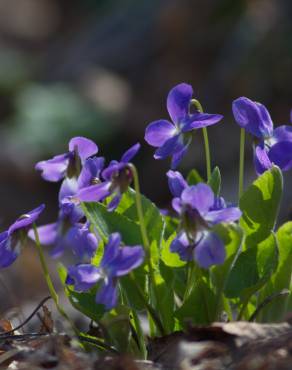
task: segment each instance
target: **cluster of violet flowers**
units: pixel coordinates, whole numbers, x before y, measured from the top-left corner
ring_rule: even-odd
[[[36,168],[45,180],[53,182],[63,180],[61,186],[59,194],[59,214],[57,222],[39,227],[38,232],[39,238],[42,245],[52,245],[51,255],[56,258],[61,256],[65,249],[70,249],[79,258],[79,263],[68,268],[67,284],[72,285],[79,291],[86,291],[100,282],[100,288],[96,295],[96,302],[103,305],[109,310],[117,304],[117,278],[127,274],[142,263],[144,258],[144,251],[141,246],[123,247],[120,234],[116,232],[110,235],[108,243],[105,247],[105,251],[99,266],[95,266],[90,263],[99,245],[100,239],[96,229],[93,233],[90,229],[90,223],[86,218],[81,206],[81,201],[100,202],[111,196],[112,198],[108,205],[108,210],[113,211],[118,205],[122,195],[127,189],[132,180],[131,172],[128,166],[129,162],[136,154],[141,145],[137,144],[124,153],[120,161],[111,161],[108,166],[104,168],[105,162],[104,158],[95,156],[98,151],[97,145],[89,139],[81,137],[75,137],[69,141],[69,152],[55,157],[51,159],[37,163]],[[29,235],[34,238],[32,231]]]
[[[67,251],[72,251],[78,262],[67,267],[66,285],[73,287],[78,292],[86,292],[95,287],[95,302],[104,306],[106,311],[114,308],[119,303],[119,279],[145,263],[149,265],[148,274],[152,275],[152,263],[149,259],[149,246],[141,245],[127,246],[123,244],[122,235],[118,232],[111,233],[106,243],[84,212],[83,204],[88,202],[105,204],[108,212],[114,212],[132,183],[135,175],[135,168],[131,162],[140,149],[140,143],[135,144],[123,154],[120,160],[113,160],[106,167],[104,157],[97,157],[98,147],[94,142],[84,137],[75,137],[70,140],[68,152],[36,164],[36,170],[40,172],[43,179],[50,182],[61,182],[58,199],[59,205],[59,212],[56,222],[37,227],[34,225],[45,208],[44,204],[21,216],[5,231],[0,234],[0,268],[10,266],[16,259],[27,235],[38,244],[44,246],[51,246],[50,255],[54,258],[59,258]],[[206,127],[219,123],[223,119],[223,115],[204,113],[199,101],[195,99],[192,87],[184,82],[170,90],[167,99],[167,109],[171,120],[161,119],[151,123],[146,127],[145,138],[146,142],[156,148],[154,158],[161,160],[171,156],[171,167],[167,173],[169,188],[173,198],[171,203],[178,226],[176,235],[170,243],[170,252],[178,254],[181,260],[195,263],[201,268],[205,269],[224,263],[226,256],[225,245],[216,230],[216,225],[233,223],[239,220],[242,213],[238,206],[229,204],[204,181],[191,186],[177,169],[187,151],[196,130],[202,129],[204,134],[208,178],[211,166],[208,139]],[[276,165],[284,172],[292,168],[292,126],[284,125],[274,129],[272,120],[268,111],[264,106],[245,97],[240,97],[233,102],[232,107],[235,120],[242,129],[254,137],[254,160],[256,172],[259,175]],[[104,251],[98,266],[94,264],[94,257],[103,243]],[[142,240],[145,240],[145,228],[142,227]]]

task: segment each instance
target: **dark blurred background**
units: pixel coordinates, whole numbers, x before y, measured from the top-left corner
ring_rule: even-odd
[[[224,114],[225,118],[223,123],[209,129],[213,163],[220,166],[223,177],[223,193],[229,200],[236,201],[239,130],[231,115],[231,101],[242,95],[264,103],[270,111],[275,124],[289,124],[289,114],[292,107],[292,0],[123,0],[0,0],[0,161],[1,170],[0,193],[0,224],[2,229],[19,215],[45,201],[48,209],[42,219],[43,223],[52,222],[57,214],[57,193],[59,185],[44,182],[34,170],[35,162],[66,151],[68,140],[75,135],[83,135],[94,139],[100,147],[100,155],[105,155],[108,160],[120,157],[125,149],[139,140],[143,145],[136,162],[139,169],[143,192],[162,207],[167,206],[170,196],[167,190],[165,173],[169,166],[169,161],[155,161],[152,157],[154,149],[146,145],[143,139],[145,127],[150,121],[168,117],[165,104],[168,91],[176,84],[184,81],[193,85],[195,94],[207,112]],[[184,173],[194,166],[204,175],[204,157],[201,133],[198,132],[191,148],[181,167]],[[251,161],[252,149],[248,147],[246,182],[255,177]],[[22,295],[33,294],[35,284],[22,272],[28,290],[18,293]],[[292,196],[288,189],[282,218],[288,218]],[[289,174],[285,180],[291,185]],[[5,279],[12,273],[5,271]],[[14,270],[20,267],[19,261]]]

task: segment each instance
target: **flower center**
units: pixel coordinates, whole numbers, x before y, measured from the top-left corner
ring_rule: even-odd
[[[32,216],[28,214],[25,214],[21,215],[18,219],[18,220],[27,219],[31,217]]]
[[[184,208],[182,216],[181,225],[187,234],[188,238],[193,242],[195,242],[197,238],[198,233],[203,231],[204,230],[209,229],[209,225],[208,224],[203,218],[200,214],[197,209],[194,209],[187,205]]]
[[[97,177],[93,177],[90,182],[91,185],[96,185],[101,183],[100,179]]]
[[[131,169],[127,166],[126,166],[112,175],[112,189],[119,189],[121,193],[123,193],[127,190],[133,179],[133,175]]]

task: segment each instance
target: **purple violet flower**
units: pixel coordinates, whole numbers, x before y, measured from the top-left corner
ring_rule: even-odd
[[[98,148],[96,144],[92,141],[86,138],[82,137],[75,137],[70,140],[69,145],[69,152],[55,156],[51,159],[44,161],[38,162],[35,167],[37,170],[41,171],[41,175],[45,180],[53,182],[57,182],[63,179],[67,173],[68,177],[78,176],[80,171],[79,169],[86,159],[94,155],[98,152]]]
[[[99,241],[95,234],[92,233],[89,228],[89,223],[82,224],[77,222],[75,225],[66,224],[63,220],[59,220],[55,223],[48,224],[38,227],[39,238],[42,245],[47,246],[54,246],[50,253],[51,257],[56,258],[62,256],[65,250],[70,250],[79,258],[83,260],[91,259],[94,255],[98,247]],[[33,230],[30,230],[28,236],[35,241]]]
[[[265,171],[271,168],[274,164],[280,167],[284,172],[292,168],[292,127],[288,125],[283,125],[274,129],[272,120],[268,111],[265,106],[257,102],[255,102],[245,97],[240,97],[233,102],[232,108],[235,120],[238,124],[248,132],[257,138],[259,141],[254,150],[254,162],[257,174],[261,174]]]
[[[79,202],[76,198],[76,194],[79,190],[92,184],[96,184],[100,182],[100,175],[104,165],[104,157],[94,157],[86,159],[78,178],[65,178],[62,183],[59,194],[59,205],[60,209],[57,222],[42,226],[38,228],[41,244],[54,246],[50,253],[53,258],[57,258],[61,256],[66,249],[71,249],[75,255],[81,258],[86,259],[93,257],[98,245],[98,240],[94,234],[90,232],[88,223],[83,224],[81,221],[85,217]],[[33,240],[34,238],[32,230],[29,235]]]
[[[94,157],[86,160],[83,166],[79,176],[77,179],[74,177],[70,179],[66,177],[61,186],[59,194],[59,202],[61,215],[61,219],[64,216],[70,220],[71,224],[78,222],[85,216],[82,210],[80,205],[80,201],[76,197],[77,192],[84,188],[88,187],[92,185],[101,183],[100,175],[102,170],[104,166],[104,157]]]
[[[211,114],[196,112],[191,115],[190,110],[191,101],[193,94],[193,90],[191,86],[185,83],[181,83],[173,88],[169,93],[167,99],[167,109],[172,121],[162,119],[151,123],[147,126],[145,134],[145,139],[147,143],[157,148],[154,155],[154,159],[164,159],[169,156],[172,156],[171,168],[176,168],[184,156],[191,141],[191,133],[193,130],[215,124],[221,120],[224,116],[217,114]]]
[[[210,187],[204,183],[200,183],[194,186],[188,186],[182,176],[179,172],[168,171],[169,186],[172,193],[175,197],[172,201],[172,205],[174,209],[180,217],[181,224],[180,225],[181,230],[176,238],[171,242],[170,250],[179,254],[182,260],[190,260],[195,259],[199,266],[206,268],[210,267],[211,265],[224,263],[225,258],[225,250],[223,242],[217,234],[212,229],[213,226],[224,222],[232,222],[238,220],[241,215],[240,209],[236,207],[227,207],[223,198],[217,198]]]
[[[62,219],[66,219],[70,224],[74,224],[80,221],[84,216],[84,214],[82,210],[79,202],[75,201],[75,196],[78,191],[78,182],[76,178],[65,178],[62,183],[59,193],[59,209],[60,207],[59,218]]]
[[[120,277],[128,274],[128,273],[142,264],[144,259],[144,249],[140,246],[121,246],[121,237],[119,233],[114,233],[110,235],[108,243],[105,247],[104,254],[99,267],[89,264],[82,264],[69,267],[67,279],[66,283],[70,285],[74,285],[75,290],[80,291],[86,291],[90,289],[98,283],[102,284],[100,285],[96,295],[96,302],[99,304],[103,304],[107,310],[109,310],[116,306],[118,297],[117,280]]]
[[[0,268],[8,267],[14,262],[20,253],[21,241],[30,227],[38,218],[46,206],[43,204],[31,211],[21,216],[5,231],[0,234]]]
[[[128,188],[133,178],[132,172],[129,163],[137,153],[140,148],[140,144],[137,143],[125,152],[122,157],[120,161],[115,160],[111,161],[108,167],[104,169],[102,173],[102,178],[105,180],[102,183],[85,187],[81,189],[77,192],[76,197],[79,201],[84,202],[102,201],[109,196],[112,195],[113,197],[111,201],[108,205],[108,210],[111,211],[115,210],[119,203],[121,199],[122,195]]]

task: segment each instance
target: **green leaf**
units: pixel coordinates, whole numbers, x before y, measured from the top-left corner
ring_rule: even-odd
[[[214,231],[219,235],[225,246],[226,253],[226,257],[225,262],[221,265],[216,265],[211,268],[212,283],[215,289],[216,295],[216,319],[219,320],[220,318],[220,313],[223,309],[224,303],[226,307],[228,302],[225,302],[221,299],[223,298],[222,293],[223,293],[232,267],[235,261],[239,254],[243,241],[244,237],[242,229],[237,225],[233,224],[227,225],[222,224],[215,226]]]
[[[155,273],[154,277],[156,284],[156,292],[159,298],[156,303],[155,307],[161,319],[164,328],[167,334],[171,333],[173,331],[175,322],[173,317],[174,307],[174,294],[172,289],[170,289],[169,282],[163,279],[163,278],[159,273]]]
[[[270,296],[285,289],[290,289],[291,276],[292,272],[292,222],[287,222],[278,229],[276,236],[277,236],[279,252],[279,261],[278,266],[265,288],[261,292],[258,302],[260,303]],[[290,297],[282,296],[272,302],[266,307],[262,309],[258,317],[258,320],[264,322],[271,322],[282,321],[287,311],[287,304]]]
[[[182,299],[185,293],[187,277],[187,270],[185,267],[185,261],[183,266],[181,267],[175,267],[167,266],[160,258],[159,269],[160,273],[163,278],[167,283],[168,289],[173,291],[178,298]]]
[[[92,290],[88,292],[79,293],[66,287],[65,291],[73,307],[94,321],[98,322],[106,312],[104,305],[98,304],[96,303],[95,298],[96,294],[96,290]]]
[[[186,265],[186,262],[181,260],[178,254],[170,251],[170,245],[173,240],[177,235],[178,234],[174,233],[165,241],[163,240],[162,242],[161,259],[166,266],[175,267],[181,267]]]
[[[84,213],[101,236],[105,239],[107,239],[109,235],[114,232],[118,232],[121,234],[123,242],[129,246],[138,244],[143,245],[139,225],[134,221],[125,216],[125,213],[109,212],[103,204],[99,203],[83,203]],[[129,277],[125,276],[120,280],[122,288],[126,291],[133,309],[141,310],[145,308],[144,303],[136,292],[136,288]],[[145,290],[145,286],[146,272],[144,266],[142,266],[132,272],[137,283],[144,292]],[[130,200],[126,209],[126,202],[123,203],[124,211],[131,209]],[[153,244],[157,242],[154,240],[150,247],[153,247]],[[155,254],[152,258],[157,257]]]
[[[187,181],[188,185],[195,185],[199,183],[205,182],[205,181],[200,175],[196,169],[192,169],[189,173],[187,177]]]
[[[180,321],[181,325],[185,327],[190,319],[193,324],[206,325],[210,324],[213,320],[215,314],[216,300],[215,295],[208,285],[207,281],[203,279],[199,278],[196,283],[190,295],[180,308],[176,311],[174,315]]]
[[[208,179],[208,184],[212,189],[214,193],[218,196],[220,194],[221,186],[221,174],[219,168],[216,166],[213,170],[213,171],[209,180]]]
[[[272,230],[274,228],[278,212],[283,187],[282,174],[278,167],[274,167],[270,170],[265,172],[259,177],[253,183],[242,196],[240,200],[240,208],[243,213],[239,223],[244,230],[246,235],[246,248],[248,248],[267,238]]]
[[[243,241],[243,231],[238,225],[234,224],[226,225],[222,224],[215,226],[214,230],[220,237],[224,244],[225,245],[226,257],[224,264],[220,265],[216,265],[211,268],[212,274],[214,278],[214,282],[213,283],[219,293],[224,289],[231,267],[235,260],[239,252],[241,245]]]
[[[96,229],[102,238],[106,240],[110,234],[114,232],[118,232],[122,235],[122,239],[125,244],[128,245],[142,244],[142,243],[139,225],[133,221],[129,219],[123,215],[116,212],[109,212],[103,204],[99,203],[83,203],[82,208],[86,216],[91,223]]]
[[[163,218],[159,210],[154,203],[147,198],[145,196],[141,195],[142,204],[144,220],[148,236],[150,243],[154,240],[159,244],[161,240],[164,225]],[[116,211],[129,219],[134,222],[139,223],[135,199],[135,191],[129,187],[129,190],[123,194],[121,201]]]
[[[136,285],[138,285],[139,286],[141,291],[144,292],[146,291],[146,278],[145,267],[143,266],[138,267],[140,268],[135,269],[132,273],[135,279],[135,284],[133,281],[130,276],[123,276],[120,280],[120,284],[127,297],[128,303],[129,306],[133,309],[140,311],[146,308],[143,300],[137,292],[137,288]]]
[[[179,227],[179,224],[180,222],[178,218],[167,216],[163,216],[164,222],[165,222],[165,226],[163,236],[164,239],[166,240],[171,237],[173,233],[176,233]]]
[[[101,240],[98,245],[98,248],[97,248],[93,257],[91,260],[91,264],[96,265],[94,266],[99,266],[100,263],[103,256],[104,250],[104,242]]]
[[[106,330],[107,333],[110,338],[111,345],[115,347],[119,352],[124,353],[129,352],[129,347],[131,339],[130,316],[131,311],[128,307],[123,305],[119,305],[103,316],[101,323]]]
[[[225,293],[228,298],[234,298],[239,297],[243,300],[249,297],[262,287],[268,280],[277,267],[278,257],[278,251],[275,234],[271,233],[269,237],[257,245],[254,245],[240,254],[236,260],[234,265],[231,269],[225,289]]]

